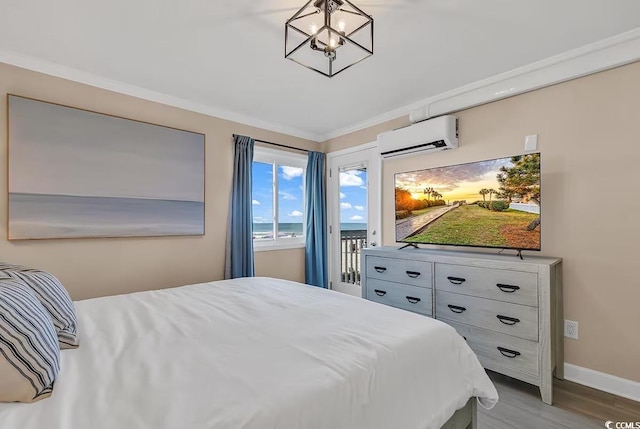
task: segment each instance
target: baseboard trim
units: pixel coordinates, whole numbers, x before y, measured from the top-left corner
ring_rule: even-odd
[[[573,382],[629,399],[640,402],[640,382],[630,380],[568,363],[564,363],[564,373],[565,379]]]

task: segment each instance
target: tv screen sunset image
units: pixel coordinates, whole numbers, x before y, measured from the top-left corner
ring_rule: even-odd
[[[397,242],[508,248],[527,250],[540,250],[540,154],[536,153],[471,163],[396,174],[395,180],[396,236]]]

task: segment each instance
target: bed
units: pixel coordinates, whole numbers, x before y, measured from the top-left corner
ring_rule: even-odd
[[[80,328],[80,348],[61,351],[61,370],[50,398],[31,404],[0,404],[0,428],[130,429],[205,429],[302,428],[309,429],[420,429],[467,426],[472,421],[476,400],[490,408],[498,399],[496,390],[470,348],[454,329],[436,320],[342,294],[289,281],[266,278],[242,278],[75,302]]]

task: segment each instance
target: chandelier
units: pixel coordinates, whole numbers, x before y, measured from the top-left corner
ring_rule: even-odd
[[[348,0],[310,0],[294,15],[285,23],[285,57],[321,74],[328,77],[332,77],[367,58],[373,54],[373,18],[364,12]]]

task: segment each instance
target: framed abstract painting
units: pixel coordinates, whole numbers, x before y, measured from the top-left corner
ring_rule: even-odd
[[[204,235],[204,191],[205,135],[8,94],[8,240],[69,238]]]

